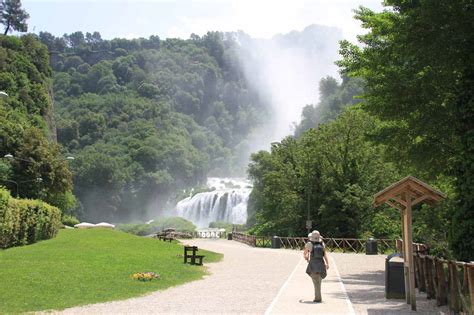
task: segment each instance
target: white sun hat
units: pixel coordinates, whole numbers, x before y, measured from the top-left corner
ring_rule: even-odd
[[[315,242],[322,242],[322,237],[319,232],[320,231],[315,230],[308,235],[310,241]]]

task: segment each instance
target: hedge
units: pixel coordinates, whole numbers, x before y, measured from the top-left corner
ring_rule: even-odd
[[[20,246],[34,243],[38,241],[53,238],[57,233],[61,225],[61,213],[59,209],[39,200],[14,199],[8,191],[0,188],[0,248],[7,248],[15,246]]]

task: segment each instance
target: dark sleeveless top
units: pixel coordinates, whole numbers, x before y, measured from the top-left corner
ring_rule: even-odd
[[[323,258],[325,249],[322,243],[316,242],[312,242],[313,246],[310,256],[310,258],[306,271],[307,274],[315,273],[319,273],[323,279],[326,277],[326,270],[324,260]]]

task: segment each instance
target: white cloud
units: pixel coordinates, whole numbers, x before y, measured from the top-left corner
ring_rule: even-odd
[[[226,11],[221,11],[210,17],[185,15],[177,18],[175,24],[168,29],[167,36],[174,37],[188,38],[192,32],[201,35],[209,31],[233,31],[242,30],[253,37],[268,38],[279,33],[286,33],[292,30],[300,30],[311,24],[317,24],[340,27],[346,39],[354,40],[356,35],[363,32],[358,22],[352,18],[354,14],[352,10],[362,5],[378,10],[382,8],[380,1],[370,0],[361,1],[347,0],[320,0],[316,1],[302,0],[261,0],[257,1],[245,0],[233,1],[229,0],[223,1],[202,1],[206,6],[214,3],[216,7],[226,7]]]

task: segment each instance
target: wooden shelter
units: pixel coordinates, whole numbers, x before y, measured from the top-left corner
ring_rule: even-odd
[[[381,191],[374,195],[374,200],[373,205],[377,207],[385,203],[401,211],[402,223],[403,247],[405,286],[405,294],[407,303],[411,305],[412,310],[416,310],[415,275],[413,253],[412,220],[412,207],[420,202],[424,202],[431,205],[447,197],[446,195],[414,177],[408,176]]]

